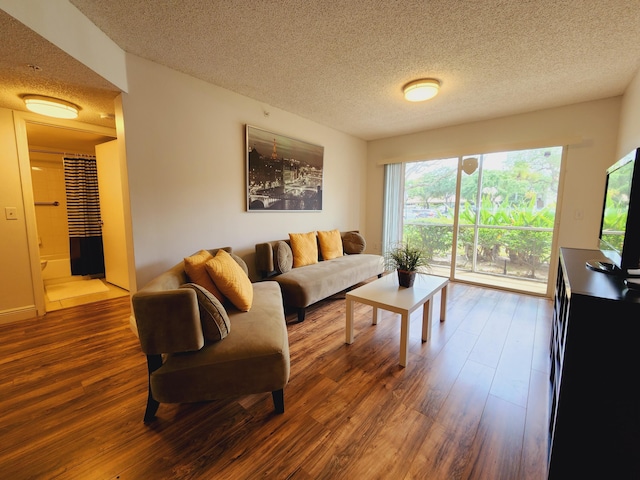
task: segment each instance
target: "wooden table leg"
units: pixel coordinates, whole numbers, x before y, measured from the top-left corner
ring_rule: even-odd
[[[406,367],[407,363],[409,346],[408,338],[409,330],[409,320],[410,316],[408,312],[406,312],[401,314],[401,327],[400,350],[400,366]]]
[[[430,337],[431,331],[432,316],[433,304],[430,298],[423,306],[422,336],[422,341],[423,343],[428,341]]]
[[[347,299],[346,302],[346,326],[345,333],[346,337],[345,340],[347,344],[352,344],[354,340],[353,311],[353,305],[354,301]]]
[[[441,290],[441,296],[440,317],[440,321],[443,322],[446,320],[446,311],[447,291],[448,285],[445,285]]]

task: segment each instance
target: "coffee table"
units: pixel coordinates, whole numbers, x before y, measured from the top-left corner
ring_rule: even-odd
[[[436,293],[440,291],[441,295],[440,322],[445,321],[447,288],[449,280],[444,277],[422,274],[417,275],[413,286],[409,288],[400,287],[398,283],[397,274],[393,272],[374,281],[352,290],[346,293],[346,344],[352,344],[354,340],[353,317],[353,311],[354,301],[373,306],[373,325],[377,324],[380,317],[380,309],[390,311],[401,315],[400,365],[406,368],[408,356],[408,339],[410,315],[423,305],[422,341],[425,342],[429,340],[431,328],[431,321],[433,306],[431,300]]]

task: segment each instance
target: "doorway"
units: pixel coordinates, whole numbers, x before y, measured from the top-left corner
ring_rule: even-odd
[[[29,160],[33,193],[38,252],[41,270],[41,288],[34,284],[34,291],[42,293],[45,313],[52,311],[102,300],[129,295],[128,284],[125,280],[120,286],[112,283],[103,275],[74,275],[71,270],[70,261],[69,233],[67,215],[63,157],[95,157],[97,147],[113,141],[116,137],[102,132],[94,132],[27,121],[25,125],[29,154]],[[123,186],[112,183],[100,186],[104,190],[121,192]],[[126,272],[123,276],[128,277],[128,263],[125,258],[120,269]],[[108,178],[106,182],[115,182],[114,178]],[[125,226],[121,225],[118,230],[123,231]]]

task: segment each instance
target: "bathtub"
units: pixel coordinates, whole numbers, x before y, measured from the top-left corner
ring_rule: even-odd
[[[70,258],[62,258],[55,256],[44,256],[40,258],[41,263],[46,260],[46,265],[42,271],[42,279],[46,280],[71,277]]]

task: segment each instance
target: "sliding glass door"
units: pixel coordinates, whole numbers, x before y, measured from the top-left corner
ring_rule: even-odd
[[[420,245],[430,253],[432,265],[440,271],[444,268],[450,269],[454,252],[453,247],[457,200],[458,157],[438,160],[410,163],[405,164],[405,183],[402,240],[414,245]]]
[[[423,246],[432,256],[432,272],[455,279],[537,293],[546,293],[552,249],[562,152],[562,146],[539,149],[472,155],[461,157],[405,164],[402,227],[402,241]]]

